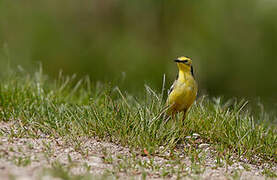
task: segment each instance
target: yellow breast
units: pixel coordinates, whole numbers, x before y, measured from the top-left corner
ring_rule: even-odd
[[[180,74],[179,72],[179,77],[176,82],[172,91],[169,95],[167,102],[167,103],[170,107],[169,108],[169,113],[174,113],[182,111],[187,111],[192,104],[196,98],[197,94],[197,84],[192,75],[188,73],[186,74]]]

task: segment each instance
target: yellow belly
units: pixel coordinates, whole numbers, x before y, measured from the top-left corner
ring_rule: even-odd
[[[170,107],[169,108],[169,113],[173,113],[177,112],[184,111],[188,110],[189,108],[195,100],[197,95],[197,86],[195,82],[195,81],[192,82],[188,84],[184,83],[177,83],[175,87],[168,97],[168,102],[167,102]]]

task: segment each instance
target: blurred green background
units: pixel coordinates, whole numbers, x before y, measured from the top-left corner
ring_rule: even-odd
[[[175,79],[177,67],[172,60],[178,56],[185,55],[193,58],[195,73],[202,93],[213,95],[217,95],[245,97],[261,97],[275,102],[277,98],[277,57],[277,0],[198,0],[132,0],[32,0],[0,0],[0,59],[2,66],[9,58],[9,64],[20,65],[26,69],[32,69],[38,62],[42,62],[45,72],[55,78],[61,69],[66,74],[76,73],[80,76],[89,74],[93,81],[120,81],[121,86],[130,91],[141,91],[146,83],[159,90],[162,86],[162,76],[166,73],[167,87]]]

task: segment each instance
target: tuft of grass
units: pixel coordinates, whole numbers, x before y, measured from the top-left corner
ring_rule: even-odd
[[[271,170],[267,168],[265,168],[262,173],[264,175],[267,177],[272,178],[277,178],[277,173],[272,171],[273,170]]]
[[[27,166],[31,164],[31,160],[29,156],[25,157],[20,157],[22,156],[18,157],[13,157],[13,162],[18,166],[26,167]]]
[[[176,121],[165,121],[164,113],[166,109],[164,105],[165,97],[164,91],[159,93],[145,85],[145,92],[139,96],[135,96],[123,91],[117,87],[112,87],[108,84],[92,83],[88,77],[78,80],[73,76],[65,76],[61,75],[54,81],[48,80],[41,70],[33,74],[13,72],[1,78],[0,91],[0,121],[16,121],[17,128],[10,132],[10,137],[39,137],[44,134],[53,137],[62,137],[75,143],[75,149],[80,149],[81,144],[80,137],[97,137],[139,150],[143,153],[145,149],[150,154],[161,154],[167,150],[172,151],[177,145],[185,142],[187,136],[198,133],[203,141],[210,144],[217,151],[218,163],[233,153],[239,158],[244,157],[256,164],[262,161],[276,162],[277,142],[276,126],[263,123],[269,121],[267,115],[254,117],[247,107],[247,100],[235,100],[224,101],[220,98],[210,98],[206,96],[200,97],[191,109],[185,121],[181,122],[182,117],[178,116]],[[195,159],[198,155],[194,153]]]
[[[42,177],[47,175],[54,178],[64,179],[73,180],[77,180],[81,179],[88,180],[93,178],[97,179],[101,179],[99,178],[93,177],[93,176],[87,173],[83,175],[75,175],[71,172],[71,168],[73,168],[69,165],[62,164],[61,162],[57,161],[56,161],[52,163],[50,168],[46,168],[42,171],[41,176]]]

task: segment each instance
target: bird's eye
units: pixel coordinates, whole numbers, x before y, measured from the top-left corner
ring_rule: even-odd
[[[187,63],[188,61],[189,60],[184,60],[183,63]]]

